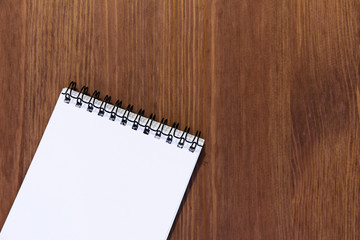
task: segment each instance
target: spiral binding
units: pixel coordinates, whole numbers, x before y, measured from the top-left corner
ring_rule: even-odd
[[[144,127],[143,134],[149,135],[150,131],[154,132],[155,138],[161,138],[162,135],[166,137],[166,142],[170,144],[175,140],[173,139],[178,139],[177,147],[182,148],[184,147],[185,142],[190,143],[189,151],[194,152],[197,146],[204,147],[199,142],[201,131],[196,131],[196,133],[191,141],[188,140],[187,137],[190,131],[190,127],[186,126],[180,137],[176,135],[179,126],[179,122],[174,122],[171,127],[168,133],[164,132],[164,127],[167,126],[168,119],[162,118],[160,123],[156,129],[152,127],[153,122],[155,121],[156,115],[152,113],[144,125],[141,122],[141,118],[144,117],[145,110],[141,109],[139,110],[134,119],[129,119],[130,113],[136,114],[133,111],[134,106],[129,104],[126,108],[122,115],[118,115],[118,111],[122,104],[123,101],[117,100],[111,111],[106,109],[107,104],[111,104],[111,96],[106,95],[100,106],[96,106],[95,102],[96,100],[100,101],[100,91],[95,90],[88,101],[84,100],[84,96],[88,94],[89,88],[86,86],[82,86],[81,90],[74,96],[71,91],[76,91],[76,82],[71,81],[69,85],[64,94],[65,96],[64,102],[69,104],[72,98],[76,100],[75,106],[80,108],[83,103],[87,104],[87,111],[93,112],[94,108],[98,109],[98,115],[102,117],[104,116],[105,112],[110,114],[109,120],[114,121],[117,117],[121,119],[120,123],[125,126],[128,122],[132,122],[132,129],[137,130],[139,126]]]

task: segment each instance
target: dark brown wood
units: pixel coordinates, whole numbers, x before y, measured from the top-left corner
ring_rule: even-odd
[[[47,1],[1,0],[0,8],[0,228],[4,222],[34,154],[61,89],[73,79],[79,85],[88,84],[91,90],[100,89],[103,96],[109,94],[146,111],[147,116],[153,112],[192,127],[192,131],[200,128],[207,142],[201,160],[169,239],[360,239],[360,130],[359,53],[360,3],[355,0],[230,1],[226,0],[212,1],[78,1]]]

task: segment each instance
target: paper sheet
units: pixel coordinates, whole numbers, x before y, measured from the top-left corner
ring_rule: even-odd
[[[124,126],[120,124],[120,120],[110,121],[107,113],[102,117],[97,115],[96,109],[91,113],[86,110],[87,104],[77,109],[74,98],[68,105],[64,101],[64,94],[60,96],[29,169],[0,235],[0,240],[80,240],[119,239],[158,240],[167,238],[200,152],[201,148],[197,147],[194,153],[190,152],[187,145],[182,149],[177,147],[175,141],[171,144],[166,143],[165,138],[155,139],[153,133],[147,135],[143,134],[141,129],[134,131],[130,125]]]

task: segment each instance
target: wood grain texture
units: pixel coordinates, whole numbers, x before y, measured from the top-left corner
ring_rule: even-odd
[[[359,56],[360,2],[352,0],[229,1],[225,0],[165,1],[89,1],[51,0],[47,1],[1,0],[0,8],[0,228],[4,222],[38,145],[61,89],[73,79],[80,86],[85,84],[106,94],[146,109],[147,116],[152,112],[196,129],[202,130],[206,143],[203,154],[169,239],[360,239],[360,124]]]

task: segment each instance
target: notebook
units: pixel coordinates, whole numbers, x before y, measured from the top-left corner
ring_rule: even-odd
[[[112,105],[110,96],[106,96],[103,100],[99,100],[100,93],[96,91],[92,94],[88,94],[89,88],[84,86],[77,92],[76,83],[71,82],[68,88],[62,90],[42,138],[20,189],[0,234],[0,240],[97,240],[101,239],[112,240],[159,240],[167,238],[205,141],[197,131],[195,135],[190,135],[190,128],[179,130],[179,123],[168,124],[166,118],[158,122],[154,114],[146,118],[143,109],[133,113],[133,105],[122,109],[120,100]]]

